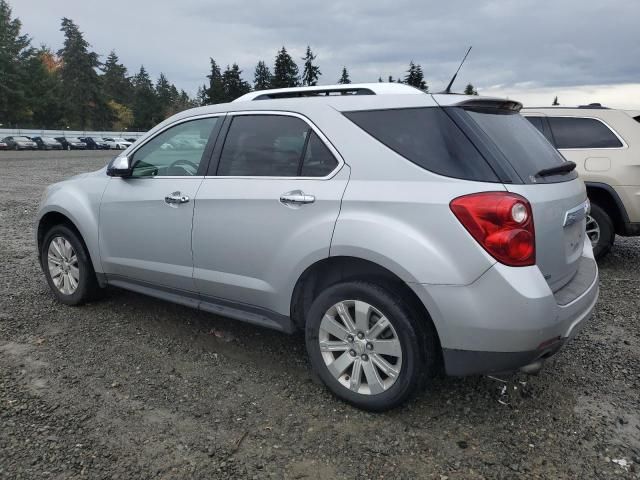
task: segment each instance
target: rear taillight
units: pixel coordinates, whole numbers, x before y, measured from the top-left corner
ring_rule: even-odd
[[[480,245],[499,262],[509,266],[530,266],[535,264],[535,235],[532,211],[529,202],[522,196],[506,192],[483,192],[459,197],[450,202],[450,208],[458,219]]]

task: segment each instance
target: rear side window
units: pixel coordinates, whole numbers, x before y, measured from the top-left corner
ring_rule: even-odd
[[[337,161],[307,123],[296,117],[280,115],[239,115],[234,118],[230,126],[221,154],[217,176],[272,176],[277,177],[314,176],[326,176],[338,165]]]
[[[343,114],[377,140],[415,164],[427,170],[444,176],[477,181],[498,182],[497,176],[472,143],[441,108],[416,108],[347,112]]]
[[[558,152],[543,136],[539,135],[534,126],[522,116],[515,112],[508,112],[489,109],[485,110],[466,110],[467,114],[492,141],[519,176],[525,183],[534,182],[546,182],[567,181],[576,177],[576,172],[550,177],[544,177],[544,180],[536,178],[536,174],[542,170],[557,166],[567,161]]]
[[[548,120],[556,143],[556,147],[560,149],[567,148],[581,148],[585,149],[594,148],[619,148],[623,146],[622,142],[619,139],[606,125],[597,119],[587,118],[561,117],[549,117]]]

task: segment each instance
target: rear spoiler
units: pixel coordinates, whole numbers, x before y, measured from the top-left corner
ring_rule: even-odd
[[[507,111],[510,112],[520,112],[523,106],[520,102],[510,100],[490,99],[471,99],[460,102],[454,105],[465,108],[486,110],[486,109]]]

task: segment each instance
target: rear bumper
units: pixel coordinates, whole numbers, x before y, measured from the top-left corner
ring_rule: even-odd
[[[576,335],[593,312],[599,293],[597,268],[589,245],[585,242],[582,261],[583,266],[570,283],[554,294],[537,267],[526,267],[514,268],[496,264],[470,286],[425,286],[414,289],[432,315],[442,346],[446,373],[450,375],[463,375],[506,372],[513,371],[554,354]]]

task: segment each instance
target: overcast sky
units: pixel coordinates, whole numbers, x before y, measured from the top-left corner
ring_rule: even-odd
[[[378,77],[402,76],[410,59],[422,65],[431,91],[443,89],[468,46],[473,44],[473,50],[455,85],[460,91],[468,81],[477,86],[482,94],[506,95],[530,105],[549,104],[557,94],[562,105],[599,101],[618,107],[640,108],[640,0],[477,0],[473,1],[367,0],[326,0],[315,2],[284,0],[244,2],[237,0],[112,0],[105,2],[86,0],[9,0],[14,12],[23,22],[24,31],[31,35],[35,45],[45,44],[57,50],[61,46],[60,17],[67,16],[78,24],[95,51],[105,57],[113,48],[133,74],[143,63],[155,79],[163,71],[174,84],[193,94],[205,80],[211,56],[223,67],[236,61],[251,82],[255,65],[261,58],[271,66],[277,50],[284,44],[300,66],[307,44],[311,45],[322,72],[320,84],[336,83],[343,65],[347,67],[354,82],[377,81]]]

